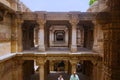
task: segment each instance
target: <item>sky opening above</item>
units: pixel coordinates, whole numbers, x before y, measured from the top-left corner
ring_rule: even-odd
[[[19,0],[22,2],[29,8],[33,11],[42,11],[57,12],[62,12],[77,11],[86,12],[86,11],[89,7],[89,0]]]

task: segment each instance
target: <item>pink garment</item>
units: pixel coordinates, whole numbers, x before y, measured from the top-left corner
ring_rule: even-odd
[[[59,77],[58,80],[65,80],[63,78]]]

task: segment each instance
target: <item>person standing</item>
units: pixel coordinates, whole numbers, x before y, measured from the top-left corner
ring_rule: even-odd
[[[75,71],[70,77],[70,80],[80,80],[77,74],[76,73]]]
[[[58,78],[58,80],[64,80],[61,74]]]

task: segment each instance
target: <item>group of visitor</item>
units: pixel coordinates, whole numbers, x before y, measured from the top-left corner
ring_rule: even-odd
[[[76,73],[75,71],[70,77],[70,80],[80,80],[77,74]],[[58,80],[64,80],[61,74],[58,78]]]

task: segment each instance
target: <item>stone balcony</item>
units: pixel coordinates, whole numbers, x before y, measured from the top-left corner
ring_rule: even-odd
[[[9,2],[6,0],[0,0],[0,4],[1,3],[9,7],[11,6]]]

